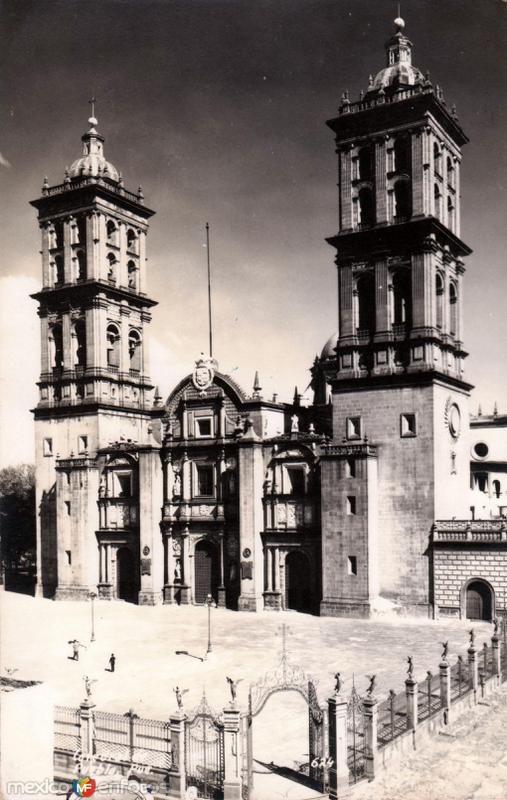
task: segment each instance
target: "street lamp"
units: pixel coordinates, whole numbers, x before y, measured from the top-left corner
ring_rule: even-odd
[[[206,654],[207,656],[212,653],[211,633],[211,607],[213,603],[213,598],[211,594],[208,594],[206,598],[206,602],[208,609],[208,641],[207,650]]]
[[[94,617],[94,601],[97,596],[97,594],[93,592],[89,592],[89,598],[91,602],[91,637],[90,641],[93,642],[95,641]]]

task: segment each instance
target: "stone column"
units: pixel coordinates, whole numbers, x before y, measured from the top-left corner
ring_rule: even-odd
[[[370,781],[374,779],[377,753],[378,708],[377,699],[373,697],[367,696],[363,701],[365,730],[364,728],[366,761],[366,775]]]
[[[146,293],[146,264],[147,260],[146,255],[146,232],[144,231],[138,230],[139,262],[139,293],[144,294]]]
[[[266,577],[265,588],[266,592],[272,592],[272,551],[270,547],[266,547],[265,554],[266,555],[265,568],[266,572],[265,577]]]
[[[444,710],[444,717],[447,723],[451,720],[449,719],[451,706],[451,668],[447,660],[443,659],[440,663],[439,667],[440,679],[440,692],[441,706]]]
[[[347,700],[341,694],[336,694],[328,699],[329,751],[330,766],[329,773],[329,800],[339,800],[349,794],[349,772],[347,760]]]
[[[219,542],[219,557],[220,565],[219,563],[220,573],[220,583],[218,589],[218,607],[222,607],[225,608],[226,604],[226,592],[224,582],[224,574],[225,570],[224,561],[224,531],[220,530],[218,534]]]
[[[93,709],[96,707],[92,700],[88,698],[82,701],[80,705],[80,727],[81,753],[84,755],[92,755],[94,751],[94,730]]]
[[[467,652],[468,654],[469,680],[469,684],[473,691],[474,695],[474,702],[477,702],[477,692],[479,683],[478,678],[478,662],[477,651],[474,645],[472,643]]]
[[[172,763],[171,772],[175,778],[174,773],[179,777],[179,788],[176,781],[175,789],[179,791],[179,796],[182,800],[185,798],[186,786],[185,757],[185,726],[186,714],[181,710],[172,714],[170,718],[171,744]]]
[[[375,283],[376,305],[376,330],[375,339],[383,340],[385,338],[384,333],[389,330],[390,326],[389,314],[388,291],[388,275],[387,260],[385,257],[376,261],[375,266]]]
[[[72,370],[74,367],[72,355],[72,344],[71,327],[70,312],[62,313],[62,327],[63,349],[63,370]]]
[[[71,226],[73,223],[73,218],[71,217],[63,221],[63,240],[64,276],[64,283],[70,283],[73,281],[72,266],[71,235]]]
[[[181,604],[188,604],[190,601],[190,567],[189,544],[189,529],[187,524],[181,534],[181,558],[182,574],[181,597]]]
[[[52,364],[50,364],[49,341],[49,326],[47,317],[43,316],[40,320],[41,326],[41,374],[48,373],[51,371]]]
[[[352,207],[351,184],[351,153],[349,148],[345,148],[339,153],[340,165],[340,207],[341,211],[340,230],[347,230],[352,228]]]
[[[42,246],[41,254],[42,258],[42,264],[43,286],[44,288],[52,286],[52,277],[50,273],[50,263],[49,248],[50,246],[49,223],[44,223],[40,225],[41,232]]]
[[[411,138],[412,177],[412,212],[414,217],[424,215],[424,179],[423,156],[423,131],[420,129],[414,132]]]
[[[130,367],[129,346],[129,325],[130,309],[126,304],[120,306],[120,332],[121,338],[120,361],[119,367],[120,371],[128,375]]]
[[[386,182],[387,176],[386,153],[386,141],[384,137],[375,142],[375,179],[376,201],[376,217],[377,223],[382,223],[387,221],[387,189]]]
[[[182,453],[181,468],[181,491],[182,493],[181,498],[183,502],[189,502],[191,495],[191,483],[190,464],[186,450]]]
[[[241,765],[242,761],[240,727],[240,710],[230,705],[223,710],[224,737],[224,800],[241,800],[242,796]]]
[[[418,718],[418,685],[417,681],[410,677],[405,680],[406,692],[406,701],[407,723],[407,730],[414,730],[417,728]]]

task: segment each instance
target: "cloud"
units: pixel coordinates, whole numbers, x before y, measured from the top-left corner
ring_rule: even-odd
[[[3,166],[7,168],[11,168],[11,163],[3,156],[1,152],[0,153],[0,166]]]

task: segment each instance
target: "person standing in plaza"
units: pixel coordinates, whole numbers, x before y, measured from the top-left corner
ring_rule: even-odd
[[[109,671],[114,673],[115,669],[116,658],[114,654],[114,653],[111,653],[109,660]]]

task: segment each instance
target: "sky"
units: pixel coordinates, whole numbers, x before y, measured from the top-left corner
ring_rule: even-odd
[[[258,369],[264,395],[291,399],[295,385],[304,392],[313,360],[337,326],[336,271],[333,251],[324,239],[337,231],[336,159],[332,134],[324,122],[335,115],[344,88],[354,100],[384,63],[384,44],[392,32],[397,2],[382,0],[2,0],[0,184],[2,223],[0,277],[0,465],[33,459],[31,409],[36,402],[39,353],[37,305],[26,296],[41,284],[39,229],[29,201],[39,196],[44,175],[52,185],[62,182],[65,167],[79,156],[93,94],[107,158],[122,171],[127,189],[143,187],[147,205],[156,210],[148,238],[149,293],[160,303],[154,310],[151,336],[152,376],[165,397],[207,346],[207,316],[205,222],[210,222],[213,287],[214,349],[221,371],[229,373],[249,392]],[[468,352],[466,379],[475,385],[472,408],[507,410],[505,360],[507,349],[506,181],[507,121],[507,1],[495,0],[401,0],[406,32],[414,44],[413,62],[443,88],[447,102],[456,104],[460,122],[472,141],[464,148],[462,175],[462,238],[473,248],[465,278],[465,348]]]

